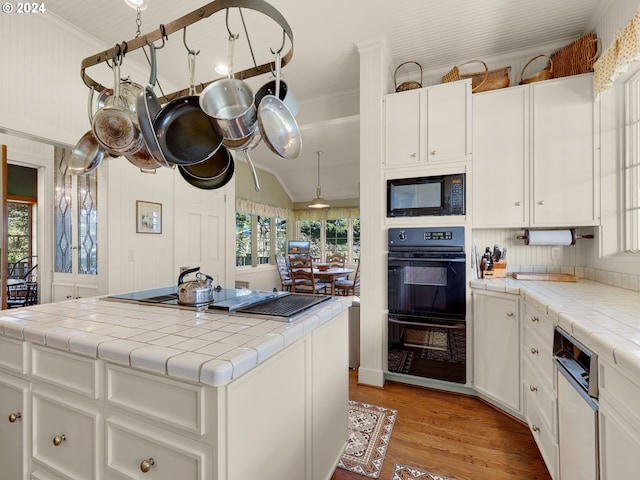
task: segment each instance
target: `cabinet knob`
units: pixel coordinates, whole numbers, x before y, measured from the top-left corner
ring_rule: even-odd
[[[411,153],[410,157],[415,158],[417,157],[417,153]]]
[[[538,354],[538,349],[537,349],[533,347],[532,347],[530,351],[531,351],[531,353],[535,355],[536,354]]]
[[[534,432],[538,432],[540,431],[540,427],[534,424],[533,426],[532,424],[532,429]]]
[[[54,446],[58,446],[62,444],[62,442],[66,440],[66,437],[63,433],[62,435],[58,435],[53,438],[53,442]]]
[[[8,417],[8,419],[10,423],[14,423],[19,419],[21,418],[21,413],[19,412],[15,412],[17,413],[11,413]]]
[[[153,458],[149,458],[148,460],[143,460],[140,465],[140,470],[144,473],[148,473],[151,469],[151,468],[155,463]]]
[[[534,323],[539,321],[539,318],[536,316],[531,316],[531,321],[534,322]]]
[[[542,201],[538,201],[538,205],[543,205],[545,204],[544,200],[540,200]]]
[[[529,387],[531,392],[536,392],[538,390],[536,386],[532,385],[530,385],[530,387]]]
[[[523,202],[521,201],[517,201],[519,202],[515,202],[515,206],[522,206],[523,204]]]
[[[71,299],[73,297],[71,295],[67,295],[66,297],[67,299]]]
[[[434,154],[435,156],[437,152],[434,150],[430,152],[430,155],[434,156]]]
[[[510,311],[508,311],[506,315],[509,317],[513,317],[514,315],[514,313]]]

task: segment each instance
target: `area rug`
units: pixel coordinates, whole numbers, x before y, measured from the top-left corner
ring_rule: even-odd
[[[395,410],[349,400],[349,436],[346,448],[339,462],[337,467],[372,478],[378,478],[397,415],[397,410]]]
[[[392,480],[454,480],[450,478],[438,475],[415,468],[397,464],[395,464],[394,472]]]
[[[388,350],[388,369],[390,372],[405,373],[409,373],[411,366],[414,353],[410,351],[400,350]]]

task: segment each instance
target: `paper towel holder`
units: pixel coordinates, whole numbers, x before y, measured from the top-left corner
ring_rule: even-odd
[[[567,230],[533,230],[539,232],[566,232],[566,238],[568,239],[570,234],[571,239],[570,243],[560,243],[563,245],[575,245],[577,239],[593,239],[595,235],[579,235],[576,233],[576,229],[572,228]],[[530,230],[525,228],[525,235],[519,235],[515,238],[525,240],[525,245],[530,245]]]

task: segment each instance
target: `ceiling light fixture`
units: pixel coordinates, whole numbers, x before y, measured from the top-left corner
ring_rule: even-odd
[[[320,157],[321,151],[316,151],[318,158],[318,165],[317,169],[318,173],[318,180],[316,188],[316,198],[307,206],[310,208],[326,208],[330,206],[321,196],[320,173]]]
[[[132,8],[136,10],[138,10],[138,9],[142,11],[146,10],[148,6],[146,2],[146,0],[124,0],[127,5]]]

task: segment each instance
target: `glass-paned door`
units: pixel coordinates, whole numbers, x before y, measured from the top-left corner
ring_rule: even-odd
[[[82,176],[71,175],[68,171],[66,158],[72,153],[68,150],[56,148],[54,178],[55,187],[54,210],[54,229],[55,251],[54,274],[54,301],[87,296],[97,292],[98,258],[98,176],[97,171]]]

